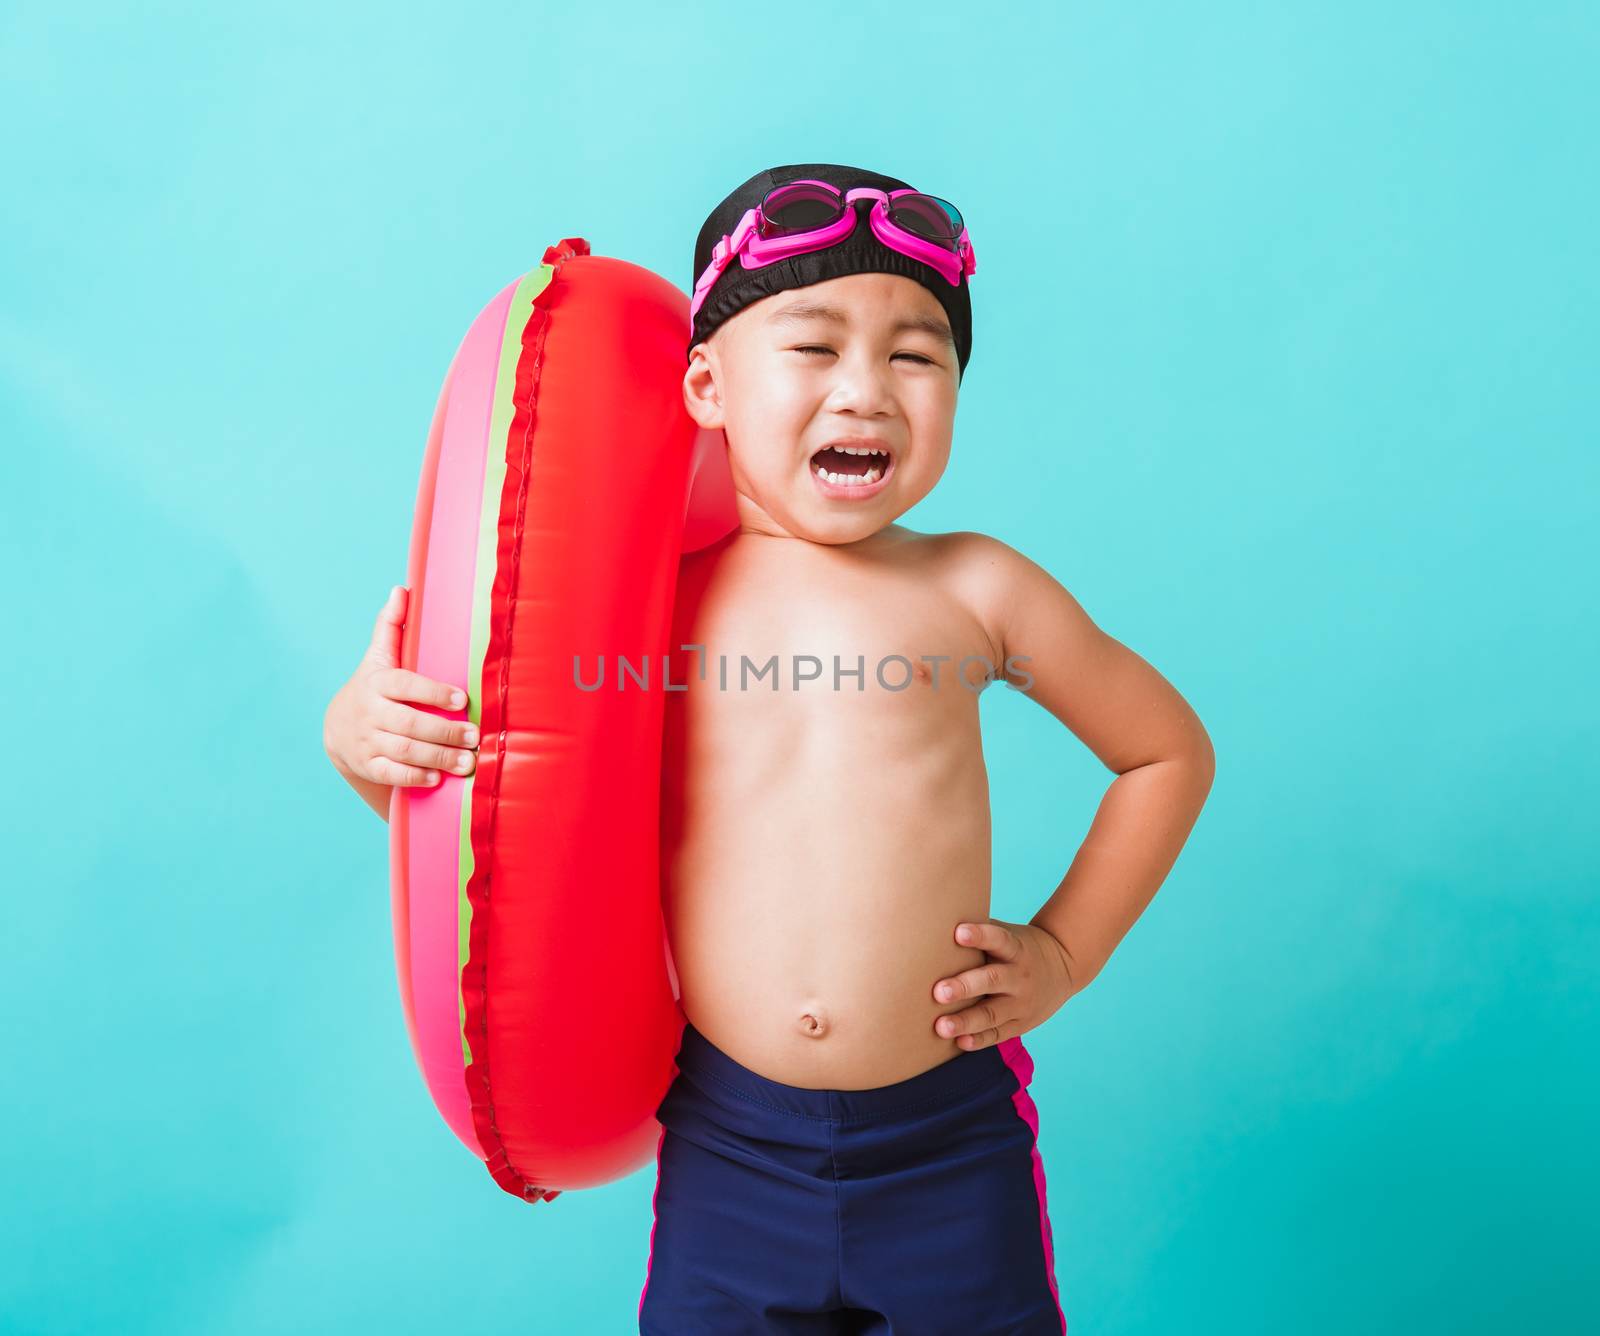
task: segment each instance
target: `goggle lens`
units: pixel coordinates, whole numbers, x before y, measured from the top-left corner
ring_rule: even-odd
[[[765,197],[761,206],[761,235],[768,238],[816,230],[834,223],[843,213],[843,196],[829,186],[807,183],[775,186]]]
[[[888,203],[890,219],[906,230],[930,242],[954,251],[964,224],[960,213],[951,203],[930,195],[918,193],[901,196]]]

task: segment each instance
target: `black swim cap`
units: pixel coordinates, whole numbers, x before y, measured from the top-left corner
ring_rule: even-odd
[[[830,247],[793,256],[756,269],[746,269],[734,258],[719,276],[694,319],[688,349],[708,338],[714,330],[744,308],[773,294],[854,273],[882,272],[910,277],[933,291],[949,318],[958,358],[958,381],[969,359],[971,346],[971,310],[967,274],[954,286],[929,265],[882,244],[868,225],[863,204],[857,203],[857,223],[848,237]],[[843,191],[865,186],[887,191],[910,188],[908,182],[865,170],[836,164],[812,163],[787,165],[762,170],[740,185],[712,210],[698,232],[689,287],[690,292],[710,262],[714,247],[724,236],[732,234],[746,210],[758,205],[773,186],[803,179],[823,180]]]

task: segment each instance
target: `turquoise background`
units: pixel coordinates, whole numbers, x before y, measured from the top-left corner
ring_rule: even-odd
[[[692,239],[707,208],[759,166],[812,159],[872,165],[958,202],[976,240],[975,340],[949,473],[908,524],[992,532],[1052,570],[1106,629],[1162,669],[1200,712],[1220,757],[1214,794],[1171,878],[1095,983],[1028,1039],[1065,1311],[1073,1333],[1573,1332],[1596,1329],[1597,1072],[1596,351],[1600,9],[1583,4],[1351,4],[505,6],[431,11],[376,4],[11,7],[0,24],[0,426],[11,752],[6,783],[0,1327],[20,1333],[628,1333],[644,1278],[654,1169],[532,1209],[505,1195],[443,1126],[411,1061],[394,984],[384,828],[323,755],[320,719],[403,568],[423,439],[450,353],[482,303],[569,233],[688,284]],[[1109,778],[1085,747],[1021,694],[990,691],[983,705],[995,808],[995,916],[1027,919],[1065,871]]]

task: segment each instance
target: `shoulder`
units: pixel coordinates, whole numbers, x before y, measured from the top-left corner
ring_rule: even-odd
[[[923,533],[895,525],[883,531],[886,535],[893,531],[894,539],[916,553],[919,559],[939,563],[961,571],[990,569],[1020,554],[999,539],[973,531],[959,531]]]
[[[923,533],[892,526],[897,531],[893,539],[912,560],[941,579],[950,582],[953,589],[988,603],[1014,595],[1019,586],[1043,580],[1054,583],[1053,578],[1040,566],[1000,539],[974,531]]]
[[[933,536],[943,544],[953,563],[963,570],[979,574],[990,573],[1002,570],[1009,564],[1021,559],[1021,554],[1000,539],[974,531],[955,531]]]
[[[1089,650],[1103,635],[1075,596],[1047,568],[1001,540],[979,533],[963,531],[945,536],[951,540],[953,576],[987,628],[1003,661],[1014,653],[1031,654],[1047,643],[1059,658]]]
[[[1016,592],[1020,582],[1027,582],[1045,574],[1042,569],[1016,549],[998,538],[974,531],[955,531],[931,536],[939,541],[944,566],[948,568],[951,578],[972,596],[1000,610]]]
[[[1042,582],[1056,583],[1048,573],[1010,545],[993,536],[974,531],[956,531],[926,536],[930,555],[937,553],[936,565],[949,592],[961,601],[981,624],[995,652],[997,664],[1002,661],[1014,627],[1017,609],[1035,596]]]

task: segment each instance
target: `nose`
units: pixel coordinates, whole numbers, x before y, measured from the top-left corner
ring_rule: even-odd
[[[831,385],[826,400],[829,410],[873,416],[885,415],[894,411],[894,397],[890,387],[892,374],[889,367],[879,364],[868,347],[863,343],[846,350],[836,361]]]

